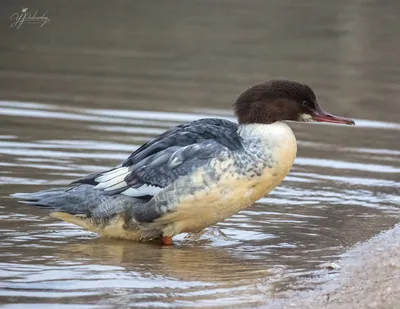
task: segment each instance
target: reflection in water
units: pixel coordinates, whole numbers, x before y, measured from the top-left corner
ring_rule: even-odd
[[[145,306],[150,307],[255,307],[267,305],[270,299],[287,297],[291,290],[308,289],[299,279],[316,274],[322,263],[331,261],[352,245],[394,225],[400,219],[400,164],[398,84],[399,77],[398,3],[348,1],[295,3],[290,1],[256,1],[251,4],[238,0],[214,2],[204,0],[188,4],[177,1],[135,2],[122,1],[110,4],[100,1],[66,5],[40,1],[39,11],[49,10],[50,23],[41,28],[25,26],[19,30],[1,26],[0,62],[0,303],[14,304],[19,308],[58,304],[70,308]],[[357,119],[355,128],[315,124],[291,124],[299,143],[298,156],[293,169],[283,184],[256,205],[217,225],[228,236],[225,240],[210,233],[197,241],[178,236],[172,248],[103,239],[93,234],[47,216],[45,211],[16,203],[8,195],[15,192],[31,192],[50,187],[67,185],[71,180],[118,164],[142,143],[172,126],[203,117],[219,117],[232,119],[231,102],[246,86],[275,77],[285,77],[306,82],[315,89],[322,105],[333,112]],[[0,16],[4,20],[21,9],[17,2],[4,2]]]

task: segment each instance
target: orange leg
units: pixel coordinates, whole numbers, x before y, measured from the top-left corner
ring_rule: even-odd
[[[162,236],[161,240],[163,245],[169,246],[172,245],[172,237],[168,236]]]

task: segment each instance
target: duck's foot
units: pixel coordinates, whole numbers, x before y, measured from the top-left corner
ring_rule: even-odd
[[[172,239],[172,237],[168,236],[162,236],[161,239],[162,244],[166,246],[171,246],[173,244]]]

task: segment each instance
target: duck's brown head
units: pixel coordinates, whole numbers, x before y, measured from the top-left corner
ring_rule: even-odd
[[[283,120],[309,122],[312,121],[354,125],[354,121],[350,119],[341,117],[335,116],[324,111],[319,107],[316,97],[312,89],[308,86],[294,81],[284,80],[272,80],[267,82],[256,85],[248,89],[241,94],[233,104],[235,113],[240,124],[247,124],[258,123],[267,124]]]

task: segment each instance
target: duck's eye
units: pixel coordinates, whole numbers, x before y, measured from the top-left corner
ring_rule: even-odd
[[[302,106],[307,107],[309,105],[308,102],[309,101],[303,101],[302,104]]]

